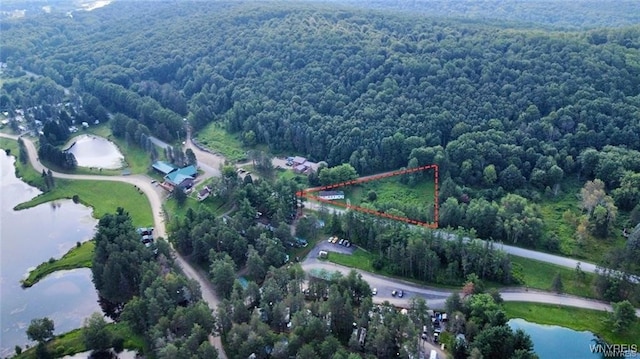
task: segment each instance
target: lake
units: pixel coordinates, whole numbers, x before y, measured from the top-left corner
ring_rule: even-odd
[[[68,200],[52,202],[22,211],[13,211],[13,206],[37,196],[41,191],[28,185],[15,177],[13,164],[15,159],[6,155],[4,151],[0,152],[0,281],[0,356],[5,357],[14,353],[15,344],[23,347],[29,343],[25,333],[31,319],[48,316],[55,322],[55,333],[59,334],[82,326],[83,320],[94,312],[100,312],[97,293],[91,281],[91,273],[89,269],[81,269],[54,273],[30,288],[24,290],[20,285],[20,281],[27,273],[29,269],[53,257],[59,258],[77,243],[91,239],[95,232],[96,220],[91,217],[91,209]]]
[[[540,359],[555,359],[559,358],[568,359],[601,359],[603,355],[596,353],[592,353],[590,347],[597,343],[593,340],[597,338],[592,332],[586,331],[578,331],[563,327],[552,325],[544,325],[533,323],[518,318],[509,320],[508,325],[514,330],[521,329],[530,335],[534,346],[534,350]]]
[[[123,167],[123,163],[124,157],[115,144],[102,137],[91,135],[81,135],[71,139],[69,143],[65,145],[68,152],[73,153],[77,161],[78,166],[83,167],[91,167],[109,169],[118,169]]]

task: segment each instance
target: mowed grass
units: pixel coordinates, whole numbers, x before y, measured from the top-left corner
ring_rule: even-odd
[[[513,264],[520,265],[523,269],[524,282],[523,285],[528,287],[547,291],[551,291],[553,279],[558,272],[561,276],[563,287],[563,292],[569,294],[585,297],[593,298],[597,297],[592,284],[595,280],[595,274],[584,272],[584,281],[577,280],[577,277],[575,269],[560,266],[526,258],[517,256],[510,256],[510,259]]]
[[[26,288],[35,285],[39,280],[56,271],[80,268],[89,268],[91,267],[93,255],[95,247],[95,242],[91,240],[83,243],[79,246],[74,247],[61,258],[56,260],[45,262],[39,265],[29,273],[28,277],[22,281],[22,286]]]
[[[355,268],[374,273],[381,273],[383,272],[374,269],[372,265],[373,255],[358,248],[354,251],[352,255],[345,254],[333,252],[329,252],[327,258],[331,262],[349,267]]]
[[[216,123],[214,121],[199,132],[196,137],[199,142],[214,152],[220,153],[230,161],[240,161],[246,159],[246,152],[243,148],[242,142],[237,137],[232,134],[230,134]]]
[[[146,196],[130,184],[119,182],[105,181],[70,180],[55,178],[55,187],[52,191],[44,193],[31,200],[18,205],[15,209],[18,210],[32,207],[55,200],[62,199],[72,199],[74,195],[78,196],[79,202],[93,208],[93,217],[98,219],[108,213],[114,213],[118,207],[124,208],[131,216],[134,226],[138,226],[142,227],[153,226],[153,218],[150,204]]]
[[[82,335],[82,329],[76,329],[69,332],[57,336],[46,344],[48,351],[54,354],[54,357],[62,357],[68,355],[84,352],[88,350],[84,343]],[[113,337],[124,339],[124,348],[142,353],[146,353],[150,351],[145,342],[144,337],[138,334],[134,333],[132,329],[123,321],[118,323],[111,323],[107,324],[107,328],[111,333]],[[16,359],[36,359],[36,345],[26,350],[19,355],[14,357]]]
[[[521,318],[528,321],[540,324],[555,325],[569,328],[580,331],[590,331],[600,336],[609,344],[635,344],[640,346],[640,320],[636,319],[635,323],[623,333],[616,333],[612,331],[613,326],[608,321],[610,313],[600,311],[553,305],[519,302],[504,302],[503,306],[509,318]]]

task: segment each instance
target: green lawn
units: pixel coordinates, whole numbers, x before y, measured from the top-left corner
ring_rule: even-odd
[[[525,282],[523,285],[532,288],[543,290],[550,291],[552,286],[552,282],[557,272],[560,273],[563,285],[564,293],[585,297],[595,298],[596,296],[592,283],[595,281],[595,274],[584,272],[585,276],[583,282],[576,280],[576,274],[575,269],[568,268],[547,263],[522,257],[514,256],[510,256],[512,263],[516,265],[520,265],[523,269],[523,273]]]
[[[557,325],[581,331],[588,330],[602,337],[610,344],[633,344],[640,345],[640,320],[636,320],[635,324],[624,333],[615,333],[611,331],[612,326],[606,321],[609,314],[602,311],[590,310],[552,305],[517,302],[505,302],[503,306],[509,318],[521,318],[531,322],[542,324]]]
[[[28,277],[22,281],[22,287],[30,287],[46,276],[56,271],[79,268],[89,268],[91,267],[95,244],[94,240],[90,240],[83,243],[79,246],[73,248],[61,258],[56,260],[45,262],[39,265],[33,270],[30,272]]]
[[[220,153],[230,161],[240,161],[246,159],[246,151],[243,147],[242,142],[237,137],[232,134],[230,134],[217,123],[213,122],[198,132],[196,137],[199,142],[214,152]]]
[[[369,253],[359,248],[354,251],[352,255],[343,254],[341,253],[329,252],[327,259],[332,262],[342,265],[363,270],[374,273],[387,274],[382,272],[374,269],[372,265],[372,260],[373,256]]]
[[[433,206],[435,189],[433,179],[426,179],[422,180],[413,186],[401,183],[397,178],[391,178],[377,181],[366,182],[356,186],[345,187],[345,197],[353,205],[360,205],[367,204],[372,205],[378,208],[385,203],[406,205],[424,210]],[[377,195],[377,199],[369,202],[368,195],[370,191],[375,191]],[[433,220],[429,218],[429,223]]]
[[[87,349],[83,342],[82,333],[82,329],[79,328],[55,337],[55,338],[47,343],[47,347],[49,352],[53,353],[55,357],[61,357],[87,351]],[[125,322],[109,323],[107,327],[114,337],[124,338],[124,348],[143,353],[148,353],[149,349],[144,341],[144,337],[138,334],[134,333],[132,329]],[[20,355],[13,357],[16,359],[36,359],[35,345],[29,349],[24,351]]]
[[[151,208],[148,200],[144,194],[136,189],[133,185],[119,182],[104,181],[69,180],[56,178],[55,181],[55,187],[52,191],[44,193],[27,202],[18,205],[15,209],[17,210],[29,208],[44,203],[63,198],[72,199],[74,195],[78,195],[80,203],[84,204],[93,208],[93,218],[99,218],[108,213],[114,213],[118,207],[121,207],[130,213],[134,225],[144,227],[154,225]]]

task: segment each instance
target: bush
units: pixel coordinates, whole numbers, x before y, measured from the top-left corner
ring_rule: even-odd
[[[118,337],[113,338],[112,342],[112,346],[115,352],[118,353],[122,352],[124,349],[124,340],[123,338],[118,336]]]
[[[372,267],[376,270],[381,270],[384,266],[384,260],[380,257],[378,257],[374,259],[372,263]]]
[[[73,195],[72,200],[75,204],[78,204],[79,202],[79,197],[76,193],[76,195]]]
[[[55,258],[51,257],[48,261],[48,263],[53,264],[56,260]]]

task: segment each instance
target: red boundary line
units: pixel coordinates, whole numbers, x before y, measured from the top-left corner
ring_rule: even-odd
[[[352,180],[334,184],[302,190],[296,193],[296,196],[343,207],[357,211],[374,215],[381,217],[404,222],[429,228],[438,228],[439,214],[439,194],[438,190],[439,168],[437,164],[432,164],[414,168],[383,173],[384,174],[362,177]],[[311,194],[316,192],[352,185],[358,184],[390,177],[411,173],[427,170],[434,169],[434,222],[428,223],[397,216],[362,207],[334,201],[321,198]]]

